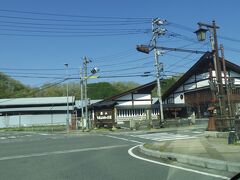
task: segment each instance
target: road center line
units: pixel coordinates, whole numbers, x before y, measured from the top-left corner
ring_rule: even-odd
[[[182,167],[174,165],[169,164],[156,161],[141,157],[136,155],[132,152],[134,148],[138,147],[139,146],[141,145],[137,145],[133,147],[128,150],[128,154],[133,157],[141,160],[157,164],[169,167],[178,169],[186,171],[200,174],[213,177],[224,179],[230,179],[230,178],[223,176],[218,175],[209,173],[196,170]]]
[[[23,155],[8,156],[4,157],[0,157],[0,161],[10,160],[26,158],[37,157],[53,155],[65,154],[72,153],[80,152],[91,151],[96,151],[110,149],[121,147],[125,147],[130,145],[116,145],[114,146],[109,146],[97,147],[91,148],[75,149],[67,150],[57,151],[47,152],[39,153],[35,153]]]

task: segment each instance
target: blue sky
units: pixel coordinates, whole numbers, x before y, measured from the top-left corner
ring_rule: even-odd
[[[69,74],[73,77],[77,79],[83,56],[88,56],[92,61],[89,68],[98,66],[100,70],[99,75],[103,77],[141,74],[154,71],[153,54],[146,55],[135,51],[136,44],[141,44],[148,43],[151,37],[151,32],[143,30],[151,30],[151,18],[159,17],[167,20],[168,24],[164,26],[168,31],[169,34],[179,34],[179,37],[172,37],[166,36],[159,38],[158,42],[159,46],[172,47],[180,47],[185,46],[186,49],[210,50],[210,45],[209,41],[203,42],[197,42],[193,31],[197,29],[197,21],[209,23],[214,19],[220,27],[218,33],[219,37],[218,42],[224,44],[225,48],[225,57],[238,65],[240,64],[240,42],[226,40],[226,37],[232,38],[236,40],[240,40],[240,27],[237,19],[240,15],[239,9],[240,5],[240,1],[220,1],[214,0],[210,1],[176,0],[160,1],[162,0],[144,1],[134,0],[130,1],[124,0],[119,1],[113,0],[90,0],[86,1],[74,0],[9,0],[0,2],[0,70],[28,85],[33,86],[39,86],[47,82],[54,82],[58,78],[63,78],[64,74],[64,63],[69,63]],[[164,63],[165,71],[166,76],[179,72],[186,72],[198,59],[200,55],[185,53],[169,52],[160,57],[160,61]],[[92,79],[90,82],[110,81],[134,81],[142,84],[154,80],[153,76],[149,77],[132,77]],[[137,29],[140,33],[135,34],[115,35],[124,32],[120,29]],[[77,36],[72,31],[87,31],[84,35]],[[54,16],[48,14],[67,15],[72,16]],[[34,23],[50,24],[51,25],[35,25]],[[21,13],[12,11],[32,12],[34,13]],[[129,19],[134,23],[123,23]],[[103,25],[106,24],[121,24],[125,25]],[[65,26],[56,26],[53,24],[61,24]],[[75,22],[68,22],[63,20],[71,20]],[[113,34],[108,34],[109,28]],[[89,36],[91,31],[95,36]],[[53,37],[50,35],[58,35],[58,37]],[[53,33],[59,31],[64,33]],[[100,33],[105,36],[98,36]]]

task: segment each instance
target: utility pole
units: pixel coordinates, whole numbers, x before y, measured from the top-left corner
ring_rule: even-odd
[[[197,35],[199,41],[204,41],[206,37],[206,31],[210,31],[211,35],[210,39],[212,47],[212,52],[214,61],[215,77],[216,75],[218,93],[217,96],[218,96],[220,111],[220,115],[226,114],[225,113],[224,108],[225,110],[224,94],[223,90],[222,77],[221,64],[219,60],[218,46],[217,37],[217,32],[216,30],[220,28],[216,25],[215,21],[212,21],[212,24],[208,24],[199,22],[198,25],[199,25],[199,29],[195,32]],[[207,29],[203,29],[202,26],[207,27]]]
[[[85,127],[84,120],[84,114],[83,99],[84,95],[83,86],[83,69],[84,68],[80,67],[80,91],[81,95],[80,93],[81,103],[81,117],[82,127],[82,131],[84,131],[84,125]]]
[[[157,93],[159,102],[160,118],[160,126],[163,126],[164,120],[163,108],[162,97],[161,91],[160,76],[160,72],[162,68],[160,68],[159,59],[159,51],[157,49],[157,39],[160,35],[164,35],[166,31],[165,29],[159,29],[158,26],[163,24],[164,22],[164,21],[157,18],[157,19],[152,20],[152,30],[153,34],[152,43],[154,48],[155,66],[156,70],[157,88]]]
[[[163,126],[164,120],[163,107],[161,91],[160,76],[160,72],[162,71],[162,67],[160,67],[159,60],[159,50],[158,52],[159,47],[157,47],[157,40],[159,37],[160,36],[165,35],[165,34],[167,30],[163,28],[158,28],[162,25],[167,21],[156,18],[152,20],[152,34],[153,32],[152,38],[148,46],[144,45],[137,45],[137,50],[144,53],[149,54],[150,51],[154,50],[154,56],[156,73],[157,89],[157,94],[159,103],[160,117],[160,126]]]
[[[90,127],[88,115],[88,104],[87,89],[87,78],[88,80],[87,76],[88,78],[87,69],[87,64],[91,61],[86,58],[88,57],[84,57],[83,61],[84,75],[83,80],[84,78],[84,86],[85,94],[84,92],[85,96],[85,117],[87,125],[86,128],[89,130]]]
[[[66,89],[67,99],[67,110],[66,125],[66,131],[69,132],[69,101],[68,90],[69,92],[68,82],[67,82],[66,86],[67,85]],[[66,75],[65,79],[68,81],[68,68],[68,64],[67,63],[63,64],[65,65]]]
[[[232,130],[232,119],[231,121],[232,115],[232,110],[231,103],[230,92],[229,85],[229,81],[227,77],[226,65],[225,60],[224,52],[224,48],[222,44],[220,44],[220,48],[221,52],[222,60],[224,75],[225,86],[226,90],[227,97],[228,107],[228,114],[230,118],[230,127]]]
[[[83,58],[83,63],[82,68],[80,68],[81,77],[79,78],[81,79],[80,81],[81,99],[81,107],[82,119],[83,125],[82,123],[83,130],[84,132],[84,126],[86,123],[86,129],[89,130],[90,128],[90,121],[88,115],[88,107],[89,103],[87,95],[87,80],[90,78],[97,78],[97,76],[92,76],[95,74],[100,70],[96,67],[91,70],[91,74],[89,77],[87,71],[88,69],[87,64],[93,61],[90,60],[86,57]],[[85,116],[84,114],[84,110],[83,99],[85,99]],[[84,120],[85,118],[85,122],[84,124]]]
[[[160,73],[162,68],[160,67],[159,60],[159,54],[157,49],[155,48],[154,48],[155,64],[156,71],[157,85],[157,93],[159,102],[160,116],[160,124],[161,126],[164,121],[163,106],[162,99],[161,90],[160,77]]]
[[[216,31],[217,27],[215,21],[212,22],[213,29],[214,45],[214,50],[216,61],[217,70],[216,75],[219,88],[219,92],[218,97],[219,95],[220,109],[221,115],[225,114],[225,103],[223,90],[222,77],[221,65],[219,59],[218,46],[217,37],[217,33]]]

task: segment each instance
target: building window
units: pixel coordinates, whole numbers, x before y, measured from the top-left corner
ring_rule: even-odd
[[[181,101],[183,98],[183,94],[181,94],[180,97]]]

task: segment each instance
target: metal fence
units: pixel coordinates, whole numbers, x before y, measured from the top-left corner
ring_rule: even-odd
[[[230,131],[234,130],[235,124],[235,119],[237,118],[233,117],[227,117],[221,116],[223,117],[216,117],[216,130],[219,131],[223,132],[226,131]]]

